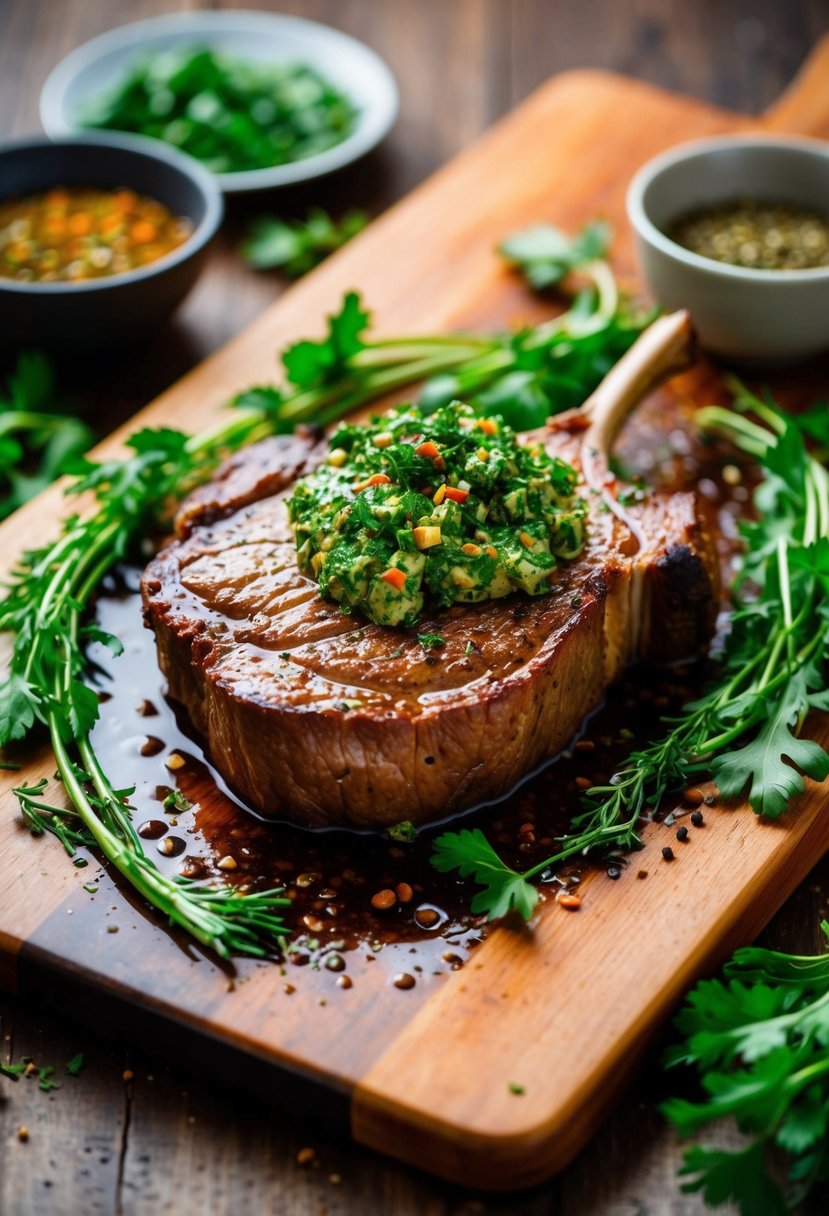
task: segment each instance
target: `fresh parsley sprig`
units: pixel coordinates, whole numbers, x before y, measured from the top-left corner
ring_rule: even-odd
[[[325,425],[366,400],[424,380],[418,403],[432,411],[460,399],[482,414],[498,413],[515,430],[527,430],[542,425],[549,416],[581,404],[650,322],[654,313],[637,313],[619,293],[613,273],[603,257],[610,232],[603,225],[589,226],[566,246],[567,271],[578,269],[592,279],[592,287],[577,292],[566,312],[534,328],[489,336],[458,334],[370,341],[365,337],[369,319],[355,292],[346,296],[341,314],[330,319],[328,336],[321,342],[302,341],[283,355],[283,367],[292,398],[285,401],[285,390],[274,384],[257,386],[237,396],[237,404],[257,406],[265,402],[278,406],[284,422],[317,421]]]
[[[690,1065],[698,1074],[707,1097],[700,1103],[672,1097],[661,1109],[682,1135],[695,1135],[710,1122],[733,1117],[747,1141],[737,1150],[715,1150],[697,1145],[687,1150],[683,1170],[686,1191],[701,1191],[708,1204],[736,1201],[743,1216],[779,1216],[797,1209],[817,1182],[829,1180],[829,952],[815,957],[795,956],[754,947],[739,949],[725,968],[725,980],[704,980],[692,991],[675,1022],[685,1041],[668,1052],[667,1065]],[[769,1170],[774,1149],[787,1155],[789,1163],[785,1193]],[[829,923],[821,926],[829,937]]]
[[[612,227],[604,221],[597,220],[589,223],[573,237],[547,223],[537,224],[507,237],[499,247],[499,252],[520,270],[534,289],[543,290],[560,286],[566,275],[579,271],[597,279],[596,284],[600,291],[606,276],[603,268],[612,237]]]
[[[700,424],[723,435],[759,462],[764,476],[755,496],[758,518],[741,525],[746,551],[732,591],[735,608],[715,679],[704,694],[674,718],[667,718],[664,737],[632,753],[625,767],[606,784],[586,791],[584,807],[554,853],[525,871],[517,872],[500,860],[479,830],[444,833],[436,839],[432,863],[438,870],[472,877],[483,889],[473,899],[472,910],[497,918],[513,908],[529,918],[539,898],[532,880],[567,859],[610,848],[626,852],[639,843],[639,828],[648,808],[658,806],[665,793],[710,772],[724,798],[746,795],[755,813],[777,819],[804,788],[804,774],[821,781],[829,774],[829,756],[819,744],[800,735],[807,713],[814,708],[829,709],[824,666],[829,650],[829,477],[822,463],[807,450],[801,426],[769,402],[756,397],[735,382],[737,396],[732,410],[713,407],[699,412]]]
[[[347,211],[338,222],[321,208],[313,208],[304,220],[289,221],[267,216],[261,217],[253,222],[248,237],[241,247],[242,256],[256,269],[278,269],[290,278],[298,278],[312,269],[362,231],[368,223],[368,214],[359,210]]]

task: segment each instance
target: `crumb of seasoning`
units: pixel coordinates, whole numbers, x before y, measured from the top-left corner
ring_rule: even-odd
[[[217,867],[225,871],[232,871],[238,868],[236,860],[230,855],[226,855],[217,863]]]
[[[525,1087],[519,1084],[512,1082],[508,1083],[508,1091],[512,1094],[522,1096],[526,1093]]]
[[[676,837],[678,841],[683,842],[687,842],[689,838],[688,827],[684,826],[679,827],[676,833]]]
[[[648,876],[648,870],[640,869],[637,873],[637,879],[642,880],[646,879]]]
[[[388,889],[384,889],[375,893],[371,899],[371,905],[376,910],[383,911],[388,910],[396,904],[397,898],[395,891]]]
[[[703,827],[704,819],[702,812],[696,809],[691,815],[691,821],[694,827]]]
[[[342,1175],[335,1172],[328,1175],[328,1180],[332,1185],[340,1185],[342,1182]]]
[[[28,1129],[25,1125],[21,1125],[17,1131],[17,1136],[19,1141],[24,1143],[29,1140],[29,1133]]]
[[[107,932],[111,934],[116,934],[119,930],[117,925],[111,925],[113,924],[107,926]]]
[[[310,1167],[316,1158],[316,1152],[312,1147],[307,1146],[300,1149],[297,1154],[296,1160],[298,1165],[305,1168]]]
[[[134,1074],[133,1070],[129,1069],[125,1069],[122,1073],[122,1081],[125,1083],[130,1083],[134,1078]]]
[[[670,861],[674,859],[674,854],[672,849],[669,845],[662,848],[662,856],[665,861]]]
[[[560,891],[556,896],[556,902],[564,908],[571,910],[578,910],[581,906],[582,901],[580,896],[566,891]]]

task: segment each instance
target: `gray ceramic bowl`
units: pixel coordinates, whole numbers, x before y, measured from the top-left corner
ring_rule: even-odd
[[[222,220],[223,200],[214,178],[190,158],[150,140],[107,133],[92,133],[53,142],[45,138],[18,142],[0,147],[0,198],[9,198],[59,186],[81,185],[106,188],[127,187],[160,201],[176,215],[188,217],[193,223],[193,234],[176,250],[143,268],[86,282],[20,282],[0,277],[0,343],[14,347],[41,347],[51,350],[99,349],[128,346],[168,319],[193,285],[202,268],[209,243]]]
[[[791,271],[758,270],[727,265],[692,253],[665,235],[665,229],[684,212],[744,197],[799,204],[829,217],[829,145],[815,139],[750,136],[710,138],[685,144],[651,160],[634,176],[627,194],[628,215],[635,234],[638,257],[647,282],[655,298],[668,309],[688,308],[703,346],[726,357],[757,364],[781,364],[806,358],[829,348],[829,268]]]
[[[299,62],[313,67],[351,98],[359,113],[347,139],[316,156],[268,168],[216,175],[224,193],[244,193],[287,186],[328,174],[360,158],[382,140],[395,122],[399,103],[396,82],[385,62],[369,47],[341,31],[319,23],[279,13],[234,11],[200,12],[169,13],[110,30],[75,49],[52,70],[43,87],[40,102],[40,117],[47,134],[57,139],[78,130],[83,105],[120,82],[137,59],[171,49],[204,45],[241,59],[272,62]]]

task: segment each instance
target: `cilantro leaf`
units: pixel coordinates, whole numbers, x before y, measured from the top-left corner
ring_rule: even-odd
[[[94,690],[80,680],[72,679],[69,683],[67,694],[68,698],[69,722],[73,735],[77,738],[86,736],[91,730],[97,720],[99,712],[99,703],[97,695]]]
[[[283,355],[283,363],[288,380],[298,388],[308,389],[335,382],[348,374],[350,358],[365,347],[361,336],[370,323],[370,314],[362,309],[359,295],[355,292],[348,292],[345,297],[340,312],[328,318],[328,336],[321,341],[302,340],[289,347]]]
[[[829,401],[820,401],[814,403],[802,413],[794,417],[793,421],[802,433],[814,440],[821,445],[825,447],[829,446]]]
[[[165,810],[172,811],[184,812],[191,809],[194,804],[178,789],[171,790],[164,798],[162,805]]]
[[[778,1188],[766,1173],[762,1143],[755,1143],[741,1151],[716,1150],[696,1146],[687,1151],[681,1175],[694,1177],[683,1185],[683,1192],[701,1192],[708,1206],[716,1206],[732,1201],[739,1204],[741,1216],[786,1216],[788,1209]]]
[[[84,1052],[80,1052],[66,1063],[66,1074],[72,1076],[78,1076],[84,1064]]]
[[[27,1066],[26,1062],[15,1064],[6,1063],[0,1060],[0,1075],[6,1076],[11,1080],[16,1081],[25,1073]]]
[[[555,286],[569,273],[589,263],[605,258],[612,236],[611,226],[602,220],[589,223],[574,237],[569,237],[560,230],[548,224],[538,224],[507,237],[499,247],[499,252],[522,271],[532,288],[540,290]]]
[[[457,870],[462,878],[471,876],[484,889],[476,894],[471,903],[472,913],[487,913],[490,919],[499,919],[514,909],[526,920],[530,919],[539,898],[537,889],[520,874],[510,868],[499,858],[479,828],[444,833],[435,840],[431,862],[436,869],[444,873]]]
[[[441,649],[445,644],[445,640],[442,635],[435,633],[418,633],[417,637],[420,644],[424,649]]]
[[[34,686],[27,681],[22,673],[9,670],[0,686],[0,746],[25,738],[40,715],[39,710],[42,698]]]
[[[365,212],[354,210],[347,212],[338,223],[326,212],[318,207],[310,211],[305,221],[286,222],[275,218],[263,217],[253,223],[249,237],[241,247],[242,254],[250,264],[259,269],[280,268],[288,277],[295,278],[301,276],[324,260],[329,254],[340,248],[367,225],[368,217]]]
[[[52,1079],[55,1071],[54,1066],[46,1066],[38,1069],[38,1081],[39,1089],[44,1092],[50,1092],[60,1087],[59,1083]]]
[[[790,800],[804,790],[804,781],[798,769],[815,780],[822,781],[829,773],[829,754],[814,741],[800,738],[792,732],[809,706],[809,696],[802,670],[791,676],[782,693],[769,706],[769,715],[756,735],[740,748],[715,758],[712,763],[713,777],[722,795],[727,798],[738,797],[748,788],[751,806],[758,813],[777,819],[786,809]]]

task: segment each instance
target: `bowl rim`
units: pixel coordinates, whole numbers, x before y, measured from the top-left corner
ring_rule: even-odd
[[[635,231],[649,244],[665,255],[690,267],[710,274],[746,283],[770,282],[789,283],[820,282],[829,279],[829,266],[782,270],[741,267],[696,254],[670,238],[652,221],[645,206],[644,199],[647,189],[664,173],[680,163],[723,150],[761,147],[773,152],[793,151],[829,162],[829,142],[806,136],[771,136],[759,132],[709,137],[684,142],[654,156],[639,168],[630,181],[626,194],[626,209],[629,220]]]
[[[152,278],[197,255],[209,242],[218,230],[224,215],[224,204],[221,191],[214,177],[191,157],[155,140],[136,135],[95,131],[53,139],[46,136],[24,137],[0,145],[0,159],[30,149],[45,151],[69,146],[102,148],[106,160],[106,150],[112,149],[168,165],[190,179],[202,196],[205,206],[205,213],[188,238],[178,247],[146,266],[83,282],[59,281],[42,282],[13,280],[0,276],[0,291],[32,295],[55,295],[102,292]]]
[[[353,131],[335,146],[313,156],[280,165],[231,173],[211,174],[223,193],[245,193],[291,186],[329,174],[359,159],[384,139],[396,121],[400,106],[399,89],[395,78],[387,63],[372,47],[342,30],[324,23],[288,14],[242,9],[208,11],[197,10],[162,14],[112,28],[75,47],[52,68],[41,89],[39,111],[42,126],[49,137],[56,138],[95,129],[74,126],[63,110],[66,90],[78,73],[112,50],[134,45],[136,55],[140,55],[142,36],[168,31],[175,32],[192,28],[197,40],[200,28],[211,27],[214,33],[222,30],[271,31],[278,27],[333,41],[360,54],[382,84],[385,94],[382,104],[361,112]]]

